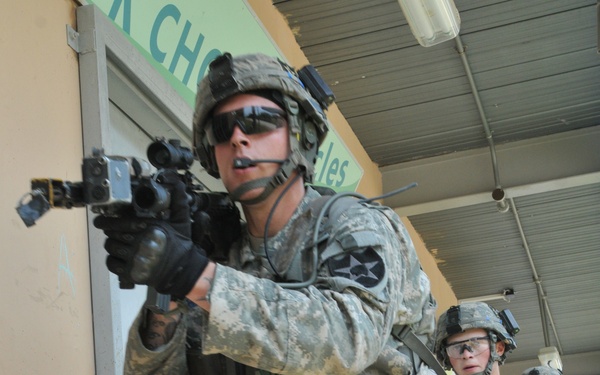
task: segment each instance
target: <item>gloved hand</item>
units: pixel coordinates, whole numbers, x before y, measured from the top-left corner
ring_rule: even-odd
[[[194,243],[199,245],[206,251],[207,255],[211,260],[222,263],[228,261],[230,249],[233,243],[241,237],[241,223],[239,210],[226,193],[211,193],[210,198],[211,202],[206,210],[199,210],[195,212],[192,227],[192,239]]]
[[[190,198],[186,191],[186,186],[182,181],[176,170],[165,170],[156,178],[159,183],[170,192],[169,224],[182,235],[188,238],[192,238],[192,222],[190,216]]]
[[[177,298],[182,298],[191,290],[208,263],[208,259],[201,248],[194,244],[189,237],[191,233],[191,223],[184,183],[178,180],[173,179],[163,182],[169,188],[171,196],[170,213],[171,222],[164,220],[137,218],[133,210],[118,217],[98,216],[94,221],[94,226],[104,231],[107,237],[104,248],[108,251],[107,266],[109,270],[117,275],[123,280],[129,280],[137,284],[144,284],[155,288],[159,293],[170,294]]]

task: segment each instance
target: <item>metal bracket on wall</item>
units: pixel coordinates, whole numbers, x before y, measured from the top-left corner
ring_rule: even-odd
[[[67,24],[66,26],[67,40],[68,45],[75,51],[80,54],[85,54],[91,52],[95,52],[96,50],[95,29],[86,32],[80,33]]]
[[[79,47],[79,33],[72,28],[71,25],[67,24],[66,26],[67,40],[68,45],[74,50],[79,53],[80,52]]]

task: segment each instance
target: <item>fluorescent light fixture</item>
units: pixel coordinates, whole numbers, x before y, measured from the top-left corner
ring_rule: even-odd
[[[429,47],[454,38],[458,35],[460,27],[460,17],[453,0],[398,0],[401,8],[413,34],[421,45],[425,47]]]
[[[540,349],[538,355],[540,362],[543,366],[548,366],[552,368],[557,369],[562,371],[562,363],[559,352],[555,346],[551,346],[549,347],[545,347]]]
[[[509,302],[514,298],[515,292],[513,288],[507,288],[500,293],[481,296],[462,299],[459,299],[458,302],[460,304],[466,302],[485,302],[495,300],[503,300]]]

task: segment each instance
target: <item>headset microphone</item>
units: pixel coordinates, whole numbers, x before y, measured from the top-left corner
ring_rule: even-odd
[[[254,166],[259,163],[270,163],[283,164],[288,160],[282,159],[258,159],[240,158],[236,158],[233,162],[233,167],[236,169],[244,169],[249,167]]]

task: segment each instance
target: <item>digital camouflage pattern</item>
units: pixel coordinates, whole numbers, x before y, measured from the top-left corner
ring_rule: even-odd
[[[186,312],[171,342],[155,353],[145,349],[138,334],[140,319],[136,320],[130,332],[126,361],[126,374],[188,374],[188,362],[201,361],[205,367],[200,374],[210,373],[205,364],[214,355],[221,354],[248,366],[265,370],[245,373],[326,374],[414,374],[412,360],[403,344],[390,335],[393,325],[410,325],[416,333],[432,340],[436,305],[430,294],[429,280],[421,269],[415,250],[406,230],[395,213],[387,207],[355,203],[330,216],[327,226],[330,237],[322,251],[338,266],[331,268],[327,259],[319,263],[317,283],[308,287],[295,290],[283,288],[273,281],[273,274],[262,250],[262,240],[246,236],[230,251],[229,265],[218,265],[209,299],[211,304],[210,315],[197,307],[181,307]],[[312,202],[320,197],[311,188],[286,226],[266,243],[275,266],[282,275],[302,275],[302,251],[309,247],[317,214]],[[355,253],[354,262],[345,264],[339,259]],[[347,272],[342,276],[332,274],[331,269]],[[382,267],[376,272],[368,272],[374,267]]]
[[[216,58],[211,64],[208,75],[199,82],[193,121],[194,135],[194,147],[201,163],[208,173],[217,178],[219,175],[213,150],[206,137],[206,127],[209,122],[212,111],[219,102],[233,95],[261,90],[272,90],[283,94],[281,106],[287,113],[290,145],[289,166],[294,168],[301,167],[306,182],[312,182],[317,149],[323,140],[330,126],[323,109],[311,95],[293,68],[277,58],[258,53],[235,56],[226,53]]]
[[[537,367],[532,367],[525,370],[522,374],[523,375],[562,375],[562,372],[556,369],[552,368],[548,366],[535,366]]]
[[[469,329],[480,328],[493,332],[499,340],[503,341],[506,345],[506,352],[501,356],[500,360],[501,364],[505,358],[505,354],[516,347],[516,343],[513,337],[507,331],[502,322],[497,310],[483,302],[467,302],[452,307],[440,315],[438,320],[435,338],[435,353],[442,364],[450,369],[450,364],[446,354],[445,345],[447,338],[456,333],[463,332]],[[459,321],[455,322],[449,322],[450,311],[455,308],[459,308]],[[452,333],[453,328],[458,330]]]

